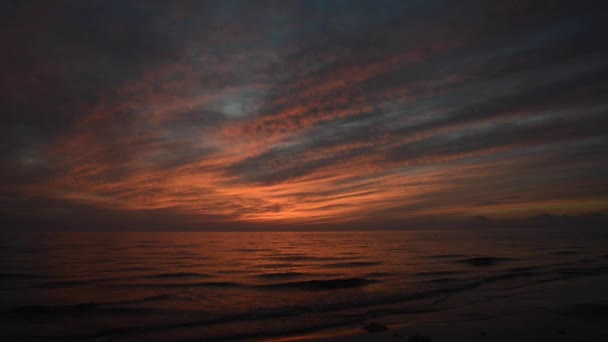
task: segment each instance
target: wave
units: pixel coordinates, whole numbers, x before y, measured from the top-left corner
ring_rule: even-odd
[[[267,264],[260,264],[255,266],[255,268],[261,269],[276,268],[285,268],[290,267],[293,265],[290,263],[271,263]]]
[[[291,278],[306,275],[305,273],[297,272],[277,272],[275,273],[269,273],[259,274],[255,276],[258,278],[266,279],[287,278]]]
[[[92,285],[102,282],[110,280],[112,278],[104,278],[102,279],[78,280],[54,281],[42,283],[35,286],[37,288],[43,288],[50,289],[57,288],[74,287],[78,287]]]
[[[453,278],[436,278],[434,279],[428,280],[427,283],[448,284],[466,280],[463,279]]]
[[[70,315],[93,314],[139,314],[158,311],[151,309],[120,307],[107,307],[102,304],[91,302],[93,303],[83,303],[72,305],[28,305],[19,307],[5,311],[4,314],[13,315]]]
[[[305,261],[324,261],[339,260],[339,258],[331,257],[318,257],[303,255],[284,255],[282,256],[275,256],[267,258],[270,259],[280,261],[288,261],[292,262]]]
[[[458,254],[441,254],[439,255],[433,255],[427,256],[424,258],[431,259],[438,259],[455,258],[462,258],[467,256],[468,255]]]
[[[158,311],[154,310],[140,308],[116,307],[119,305],[125,305],[142,304],[151,302],[171,299],[173,297],[165,293],[157,295],[134,299],[98,303],[96,302],[81,303],[69,305],[27,305],[18,307],[4,311],[5,314],[18,314],[33,315],[56,314],[107,313],[140,313],[150,311]]]
[[[228,288],[232,287],[253,288],[289,289],[312,290],[326,290],[362,287],[379,281],[366,278],[338,278],[336,279],[318,280],[320,279],[301,281],[272,283],[259,285],[246,284],[226,281],[192,282],[172,282],[150,283],[146,282],[132,283],[113,283],[109,285],[113,287],[128,288]],[[50,288],[70,287],[90,285],[100,280],[91,280],[89,281],[67,281],[47,283],[39,285],[39,287]],[[280,279],[305,275],[297,272],[286,272],[282,273],[271,273],[258,275],[257,277],[268,279]],[[183,277],[179,275],[174,278]],[[167,279],[172,279],[172,277],[167,277]]]
[[[322,267],[327,268],[347,268],[362,267],[375,266],[383,264],[381,262],[361,261],[354,261],[352,262],[348,262],[334,263],[322,265]]]
[[[137,278],[144,278],[161,279],[182,278],[204,278],[211,277],[210,275],[199,273],[177,272],[175,273],[165,273],[153,274],[149,275],[137,276]]]
[[[160,294],[152,296],[135,299],[117,301],[106,303],[104,304],[107,305],[115,305],[136,304],[140,304],[152,302],[159,301],[167,300],[173,298],[171,295],[167,294]]]
[[[412,274],[415,276],[444,276],[449,275],[460,274],[469,273],[466,271],[430,271],[426,272],[420,272]]]
[[[396,275],[394,273],[386,272],[372,272],[367,274],[366,273],[365,277],[388,277]]]
[[[539,275],[542,273],[534,272],[513,272],[511,273],[501,274],[488,277],[484,278],[485,283],[486,282],[494,282],[498,281],[514,279],[519,278],[525,278],[534,277]]]
[[[114,284],[113,287],[128,288],[198,288],[202,288],[206,287],[211,288],[224,288],[244,286],[244,285],[239,283],[233,282],[227,282],[217,281],[215,282],[206,282],[184,283],[128,283]]]
[[[245,253],[249,253],[264,252],[271,252],[272,250],[273,249],[263,248],[241,248],[243,249],[238,249],[234,251]]]
[[[461,263],[473,266],[491,266],[508,261],[513,259],[506,258],[492,257],[473,257],[475,258],[470,258],[458,260],[455,262],[460,263]]]
[[[169,257],[166,259],[171,260],[207,260],[210,258],[208,257],[199,256],[195,254],[193,255],[184,255],[172,257]]]
[[[480,278],[457,278],[447,277],[435,278],[421,282],[424,283],[449,284],[466,281],[476,281],[476,279],[480,280],[483,283],[487,283],[500,281],[504,281],[519,278],[526,278],[535,277],[543,274],[543,273],[528,271],[508,271],[506,272]],[[462,272],[454,272],[459,274]]]
[[[274,309],[274,310],[233,314],[198,320],[176,323],[142,326],[130,326],[62,337],[66,339],[80,339],[87,340],[124,337],[130,335],[134,337],[142,332],[149,333],[159,333],[212,325],[244,321],[248,322],[269,319],[280,317],[285,318],[310,314],[328,312],[337,312],[345,310],[360,308],[370,308],[382,305],[421,300],[471,290],[483,285],[487,281],[507,279],[503,278],[489,278],[457,284],[448,287],[421,292],[397,294],[375,298],[359,299],[320,306],[316,305],[310,306],[293,306]],[[264,285],[260,287],[272,288],[301,289],[329,289],[340,288],[344,285],[351,287],[363,286],[374,281],[364,278],[345,278],[343,279],[317,280]],[[377,310],[368,309],[362,314],[353,316],[346,320],[334,321],[330,324],[352,324],[363,321],[370,316],[377,317],[397,313],[415,313],[432,311],[432,308],[405,308],[387,309],[381,308]],[[82,306],[65,307],[61,309],[76,310],[92,310],[93,306],[87,307],[86,304]],[[245,338],[266,336],[262,333],[258,332],[251,335],[246,333],[238,336]],[[213,338],[219,340],[233,340],[236,335]],[[53,335],[53,339],[60,338]]]
[[[355,288],[362,287],[379,281],[365,278],[337,278],[339,279],[319,280],[312,280],[292,282],[277,283],[261,285],[258,287],[277,289],[290,289],[313,290],[331,290],[349,288]]]
[[[148,267],[132,266],[134,267],[127,267],[115,269],[118,271],[126,272],[141,271],[152,271],[156,268]]]
[[[207,278],[212,276],[207,274],[188,272],[177,272],[173,273],[162,273],[146,275],[131,276],[108,278],[84,279],[49,281],[33,285],[34,288],[41,288],[48,289],[77,287],[97,285],[103,283],[111,283],[116,281],[134,279],[176,279],[199,278]],[[137,284],[126,283],[125,286],[132,286]],[[177,285],[169,283],[168,286]],[[162,284],[158,284],[158,286],[165,286]],[[213,285],[213,282],[209,283]]]
[[[529,266],[527,267],[518,267],[512,268],[505,270],[508,272],[524,272],[531,271],[535,269],[539,269],[543,267],[541,266]]]

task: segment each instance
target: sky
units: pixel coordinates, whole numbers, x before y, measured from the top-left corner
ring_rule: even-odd
[[[607,222],[608,206],[608,26],[602,1],[417,1],[128,1],[5,1],[0,6],[0,215],[10,229],[246,229],[414,228],[432,225],[447,227],[466,223],[481,226],[503,221],[509,224]]]

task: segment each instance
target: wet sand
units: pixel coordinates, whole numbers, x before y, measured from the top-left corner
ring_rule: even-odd
[[[377,330],[372,332],[364,330],[366,326],[350,327],[300,336],[293,336],[271,341],[305,341],[310,342],[333,341],[348,342],[371,341],[400,341],[421,342],[430,341],[419,337],[424,336],[435,342],[470,341],[608,341],[608,295],[605,291],[608,287],[608,275],[597,275],[589,277],[580,278],[522,287],[514,292],[513,296],[498,298],[471,297],[468,304],[440,312],[434,312],[386,317],[365,323],[374,323],[369,330]],[[460,302],[467,299],[455,295],[447,301]],[[411,338],[418,333],[418,338]]]

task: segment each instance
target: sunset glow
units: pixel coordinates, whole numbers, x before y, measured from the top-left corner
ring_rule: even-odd
[[[576,216],[607,212],[608,206],[607,157],[607,66],[602,21],[584,7],[573,13],[560,5],[546,7],[532,2],[465,2],[457,8],[415,1],[407,3],[362,2],[345,7],[332,3],[271,2],[262,7],[254,3],[208,2],[100,2],[90,6],[65,7],[24,2],[11,9],[13,15],[1,38],[11,42],[11,53],[3,55],[2,198],[4,210],[19,219],[25,215],[60,221],[79,215],[80,207],[113,212],[170,211],[176,225],[230,227],[232,223],[282,224],[286,223],[325,224],[381,220],[400,222],[439,215],[468,220],[480,215],[489,219],[522,218],[543,214]]]
[[[608,22],[603,1],[451,0],[7,0],[0,2],[0,326],[0,341],[323,342],[600,341],[608,335],[608,114]]]

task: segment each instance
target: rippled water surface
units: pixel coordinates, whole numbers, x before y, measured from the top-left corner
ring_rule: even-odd
[[[441,311],[441,299],[453,293],[470,292],[493,296],[507,295],[511,289],[535,283],[605,273],[608,267],[608,235],[604,230],[572,230],[436,231],[236,233],[44,233],[2,236],[0,262],[2,333],[5,337],[36,340],[56,339],[89,340],[175,340],[186,339],[222,340],[279,336],[353,324],[386,315],[419,311]]]

